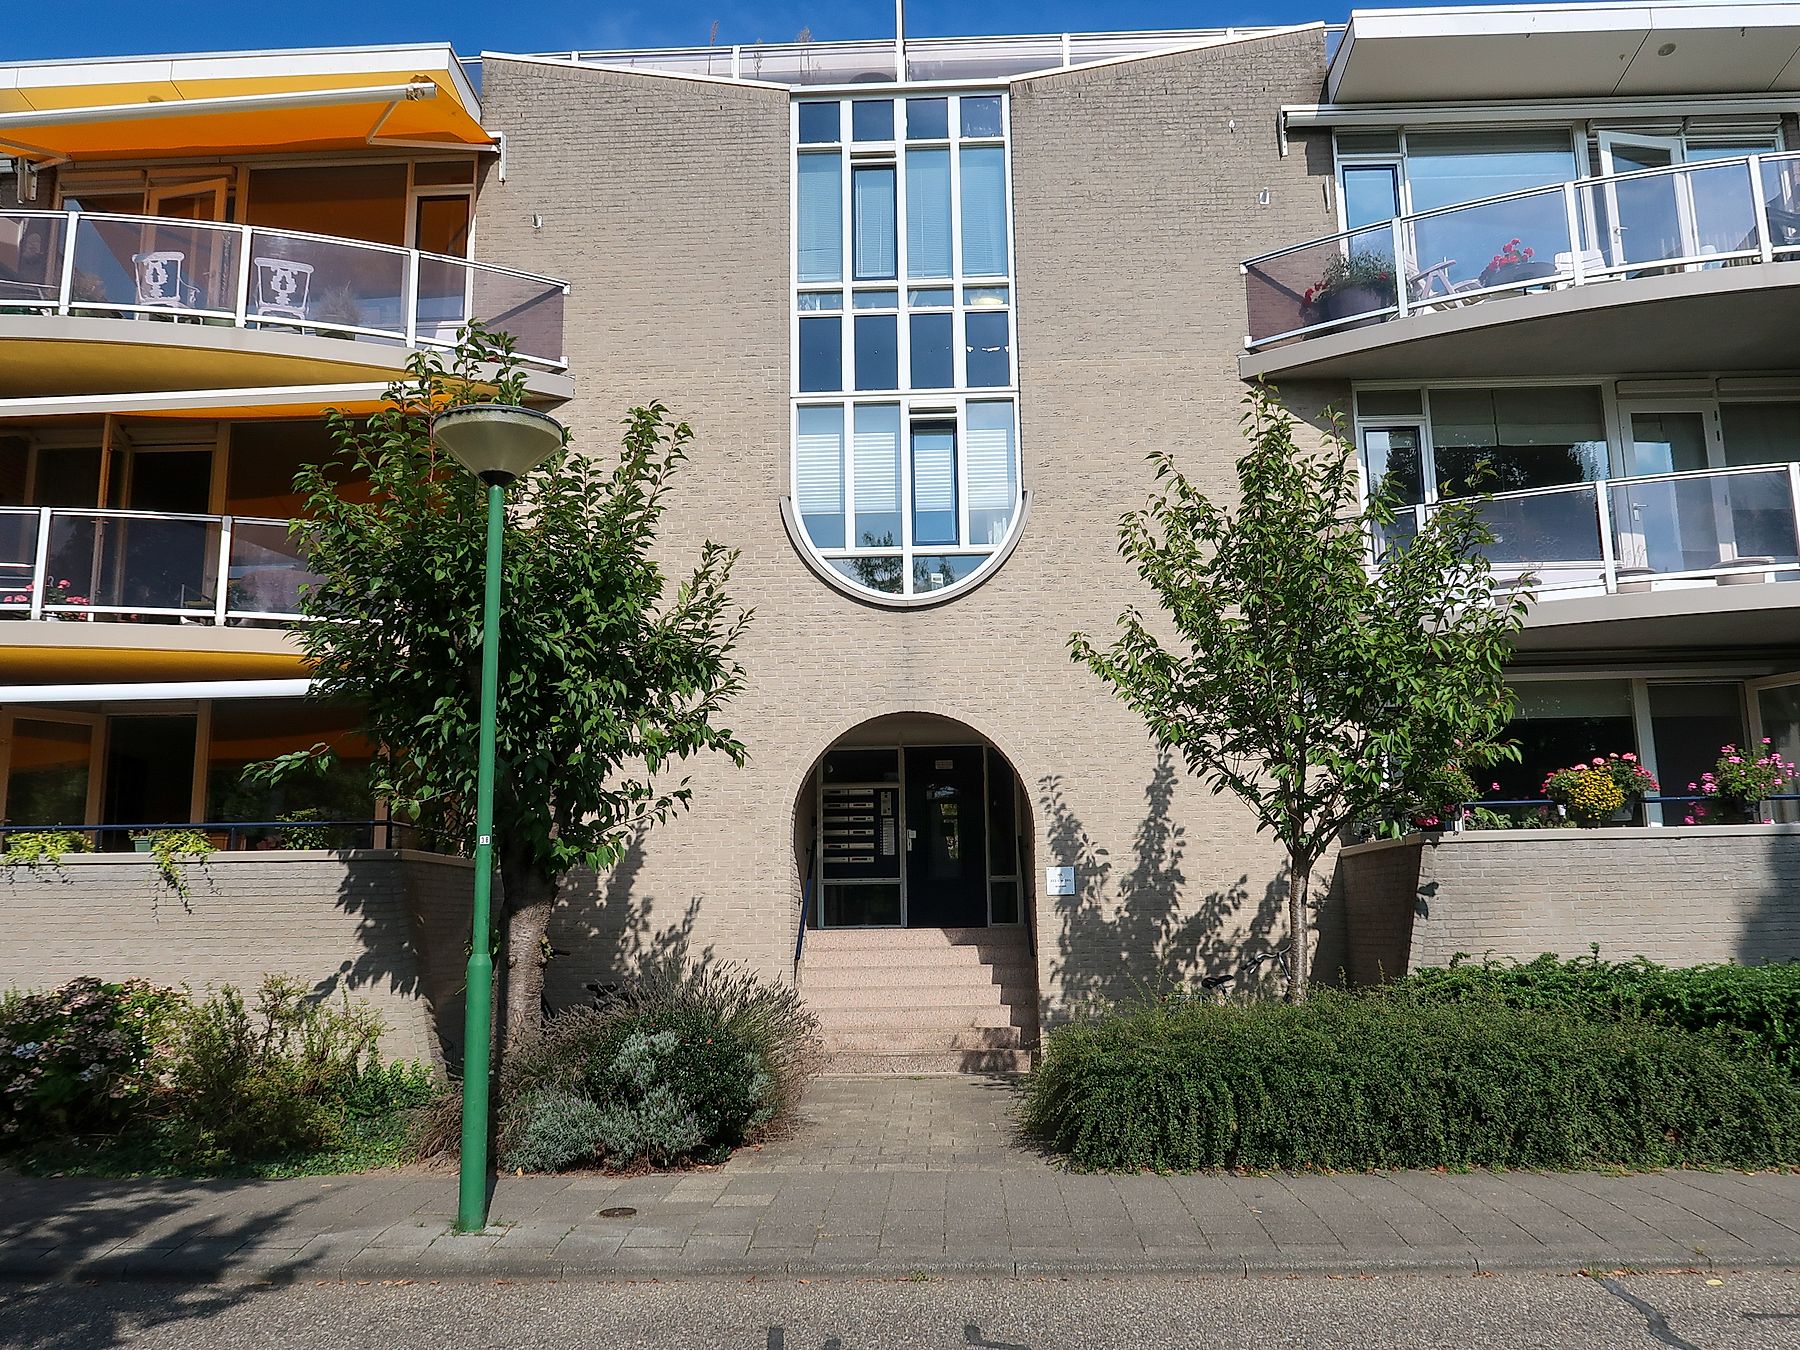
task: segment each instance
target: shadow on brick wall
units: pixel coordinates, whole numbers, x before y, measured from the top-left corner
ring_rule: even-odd
[[[1052,863],[1076,866],[1076,893],[1045,899],[1054,908],[1056,953],[1051,959],[1046,1002],[1065,1010],[1132,999],[1232,969],[1270,950],[1281,926],[1286,883],[1284,870],[1270,879],[1254,901],[1248,876],[1198,897],[1190,896],[1183,864],[1188,846],[1186,829],[1172,819],[1171,808],[1179,775],[1170,753],[1163,750],[1144,792],[1144,813],[1134,833],[1130,857],[1115,862],[1069,806],[1059,775],[1039,779],[1039,799]],[[1273,967],[1263,966],[1259,979],[1274,988]],[[1046,923],[1039,922],[1040,941],[1048,936]]]

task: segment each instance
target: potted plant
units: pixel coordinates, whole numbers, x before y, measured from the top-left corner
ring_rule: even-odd
[[[1590,762],[1556,770],[1547,776],[1542,787],[1543,795],[1556,804],[1578,825],[1590,828],[1610,823],[1629,822],[1637,804],[1644,796],[1657,790],[1657,782],[1632,752],[1593,757]]]
[[[1796,765],[1783,759],[1772,747],[1772,740],[1766,737],[1761,741],[1762,753],[1754,758],[1731,743],[1723,747],[1713,769],[1703,775],[1698,783],[1689,783],[1689,789],[1715,802],[1722,823],[1759,823],[1763,801],[1796,780]],[[1686,824],[1702,824],[1712,813],[1705,802],[1694,803],[1692,813],[1683,819]]]
[[[1493,287],[1530,280],[1546,279],[1556,275],[1555,265],[1537,259],[1533,248],[1521,245],[1521,239],[1514,237],[1507,241],[1493,257],[1479,277],[1482,287]]]
[[[1304,292],[1304,307],[1314,322],[1330,322],[1373,313],[1396,305],[1395,268],[1391,258],[1370,251],[1353,249],[1347,253],[1333,257],[1327,264],[1318,282]]]

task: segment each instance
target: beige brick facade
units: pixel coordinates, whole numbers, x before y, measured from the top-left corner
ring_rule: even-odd
[[[602,454],[628,406],[657,397],[695,425],[698,450],[665,531],[670,562],[690,560],[704,537],[743,549],[732,590],[757,615],[743,651],[750,684],[730,716],[750,748],[750,765],[698,764],[692,814],[655,831],[604,886],[578,889],[554,927],[553,993],[567,999],[633,952],[677,948],[789,973],[802,883],[794,852],[796,799],[823,750],[867,718],[915,711],[963,721],[1010,758],[1035,809],[1030,831],[1041,995],[1050,1008],[1155,975],[1223,965],[1242,940],[1280,939],[1278,856],[1233,799],[1210,797],[1160,761],[1138,720],[1067,656],[1072,630],[1105,631],[1140,590],[1116,552],[1116,520],[1148,495],[1147,452],[1170,447],[1211,488],[1229,485],[1243,389],[1233,364],[1245,327],[1239,257],[1330,227],[1302,142],[1281,158],[1275,133],[1278,106],[1318,95],[1323,36],[1311,31],[1035,79],[1013,86],[1012,139],[1022,466],[1033,512],[1016,552],[985,585],[934,608],[898,612],[858,602],[824,585],[797,556],[778,515],[788,479],[789,145],[787,94],[671,78],[494,59],[485,68],[484,106],[508,137],[508,178],[485,184],[478,231],[482,256],[571,280],[569,355],[580,393],[566,411],[579,442]],[[1077,865],[1080,894],[1058,901],[1037,895],[1045,863]]]

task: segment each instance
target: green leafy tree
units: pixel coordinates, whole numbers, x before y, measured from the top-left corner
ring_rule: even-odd
[[[672,764],[712,751],[742,764],[746,749],[718,720],[744,678],[733,652],[749,618],[726,594],[736,552],[705,542],[694,567],[675,588],[653,555],[669,483],[686,459],[692,431],[655,403],[630,411],[616,457],[588,457],[567,446],[509,491],[500,648],[495,835],[504,899],[504,1043],[512,1049],[540,1032],[546,927],[563,881],[573,868],[606,869],[636,832],[688,806],[689,780],[664,778]],[[485,395],[516,403],[524,392],[508,339],[474,331],[449,359],[424,351],[367,420],[329,414],[335,458],[298,474],[309,560],[320,581],[306,592],[300,637],[318,696],[355,705],[375,754],[370,779],[395,813],[455,844],[472,845],[485,541],[485,487],[432,445],[428,417],[447,406]],[[317,748],[275,762],[274,777],[306,771]],[[339,491],[346,478],[367,478],[367,498]]]
[[[1146,507],[1122,518],[1121,547],[1164,611],[1155,621],[1129,608],[1110,647],[1077,633],[1070,650],[1145,718],[1158,743],[1183,755],[1187,769],[1215,792],[1235,792],[1288,853],[1289,999],[1304,998],[1308,976],[1308,898],[1313,869],[1352,822],[1416,809],[1450,765],[1481,765],[1518,754],[1497,740],[1513,707],[1502,673],[1524,613],[1524,598],[1497,582],[1482,553],[1490,541],[1479,497],[1444,504],[1412,538],[1393,532],[1395,497],[1385,484],[1363,502],[1353,450],[1334,426],[1328,445],[1298,443],[1294,418],[1262,387],[1247,396],[1243,424],[1250,448],[1238,462],[1239,499],[1234,508],[1205,497],[1164,452],[1150,456],[1160,488]],[[1369,567],[1371,540],[1390,539],[1379,569]]]

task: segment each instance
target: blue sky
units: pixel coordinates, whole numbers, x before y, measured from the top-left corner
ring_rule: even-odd
[[[464,56],[487,50],[527,51],[628,46],[702,45],[716,20],[719,43],[791,40],[804,28],[818,40],[892,35],[892,0],[828,3],[816,0],[628,0],[622,3],[571,0],[498,3],[494,0],[295,0],[262,4],[252,0],[59,0],[13,0],[0,27],[0,62],[102,55],[364,44],[449,39]],[[907,25],[911,34],[1018,33],[1216,26],[1324,20],[1342,22],[1352,0],[1212,0],[1184,3],[1159,0],[995,0],[975,7],[962,0],[910,0]]]

